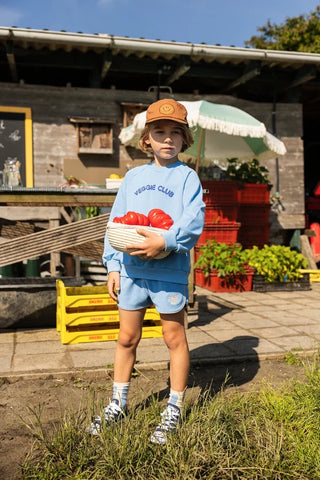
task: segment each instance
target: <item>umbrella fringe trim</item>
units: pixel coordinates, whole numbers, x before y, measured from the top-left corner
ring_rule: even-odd
[[[265,127],[262,123],[258,126],[251,125],[242,125],[228,121],[219,120],[215,119],[210,119],[206,117],[200,115],[198,119],[198,123],[201,128],[215,131],[231,135],[236,135],[245,137],[262,138],[266,135],[267,132]],[[190,124],[190,128],[195,125]]]
[[[270,134],[271,133],[267,132],[264,138],[265,143],[268,148],[276,153],[280,155],[284,155],[287,151],[285,146],[283,142]]]

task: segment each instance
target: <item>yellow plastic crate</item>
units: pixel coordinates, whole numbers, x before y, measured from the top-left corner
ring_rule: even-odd
[[[57,280],[56,284],[57,290],[57,300],[56,323],[57,329],[60,333],[61,341],[64,344],[73,344],[85,342],[106,341],[117,340],[119,332],[119,314],[117,304],[111,299],[105,286],[66,287],[61,280]],[[162,328],[160,316],[155,308],[148,308],[145,314],[142,331],[142,338],[147,338],[162,337]]]
[[[91,286],[69,287],[65,286],[62,280],[57,280],[56,283],[57,301],[56,316],[56,327],[58,331],[61,331],[61,324],[68,320],[67,319],[66,315],[70,313],[78,314],[82,312],[88,316],[90,311],[96,316],[96,312],[104,312],[100,314],[103,316],[111,311],[117,310],[117,304],[110,296],[108,292],[107,286]]]
[[[320,270],[316,270],[300,269],[301,273],[309,273],[310,282],[312,283],[316,282],[320,282]]]
[[[95,342],[114,341],[118,339],[119,329],[112,329],[108,330],[104,329],[98,330],[88,330],[70,331],[66,330],[61,337],[61,344],[67,344],[90,343]],[[162,326],[155,326],[151,327],[143,327],[142,332],[142,338],[158,338],[162,337]]]
[[[79,318],[76,323],[66,325],[63,321],[61,324],[60,336],[62,344],[67,344],[85,342],[115,340],[118,338],[119,328],[119,321],[101,322],[102,323],[96,322],[92,324],[84,323],[79,322]],[[146,309],[146,311],[143,323],[142,334],[142,338],[155,338],[162,337],[162,326],[159,313],[154,309]],[[80,321],[85,321],[83,317]]]

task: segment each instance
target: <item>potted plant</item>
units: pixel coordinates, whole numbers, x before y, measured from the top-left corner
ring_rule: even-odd
[[[227,166],[224,173],[227,180],[238,181],[238,202],[241,204],[268,204],[270,199],[270,191],[272,187],[269,176],[269,172],[267,168],[261,165],[258,159],[253,159],[247,162],[238,160],[237,158],[227,159]]]
[[[217,241],[213,239],[208,239],[205,244],[200,247],[198,257],[195,263],[195,284],[216,292],[230,291],[237,292],[251,290],[252,284],[252,276],[255,270],[249,267],[244,256],[243,250],[241,245],[233,243],[229,244]]]
[[[277,245],[270,246],[266,245],[260,249],[256,246],[251,249],[247,249],[243,251],[243,255],[248,264],[255,269],[255,274],[253,280],[253,290],[263,291],[282,290],[310,289],[309,274],[302,274],[300,270],[307,267],[308,263],[307,259],[301,254],[287,246]]]
[[[267,184],[270,190],[271,187],[269,175],[269,172],[267,168],[261,165],[258,159],[253,159],[249,162],[241,161],[237,158],[227,159],[227,166],[224,172],[225,178],[229,180],[237,181],[243,184],[249,183],[254,184]]]
[[[259,160],[255,159],[247,162],[243,162],[236,158],[227,159],[227,164],[225,168],[225,175],[227,179],[237,181],[238,187],[237,195],[238,207],[237,220],[241,225],[238,234],[237,240],[242,244],[244,248],[250,248],[254,245],[262,246],[268,242],[269,236],[270,195],[271,186],[268,169],[264,166],[260,164]]]

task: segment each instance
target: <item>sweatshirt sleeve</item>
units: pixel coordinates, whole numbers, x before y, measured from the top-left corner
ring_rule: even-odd
[[[179,219],[175,221],[174,225],[167,231],[163,233],[166,244],[166,250],[172,250],[176,252],[184,253],[190,250],[197,242],[203,230],[204,224],[204,219],[205,205],[202,199],[202,187],[198,175],[192,170],[191,170],[185,181],[183,197],[183,212]]]
[[[104,240],[104,250],[102,258],[103,263],[107,268],[108,272],[115,271],[120,272],[121,268],[121,264],[123,255],[122,252],[115,250],[110,244],[106,232]],[[110,222],[117,216],[123,216],[126,212],[126,179],[125,177],[120,187],[110,213]]]

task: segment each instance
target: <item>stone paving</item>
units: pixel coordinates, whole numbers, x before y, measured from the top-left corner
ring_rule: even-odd
[[[196,302],[188,312],[188,325],[187,334],[192,362],[219,363],[244,360],[260,360],[285,357],[290,352],[310,354],[318,350],[320,341],[320,283],[312,283],[310,291],[274,292],[213,293],[200,287],[196,287]],[[59,332],[54,328],[33,329],[0,330],[0,377],[34,377],[63,375],[78,372],[105,373],[106,368],[112,368],[115,345],[115,341],[86,343],[67,345],[61,344]],[[170,359],[162,338],[141,339],[137,355],[137,368],[166,368]]]

